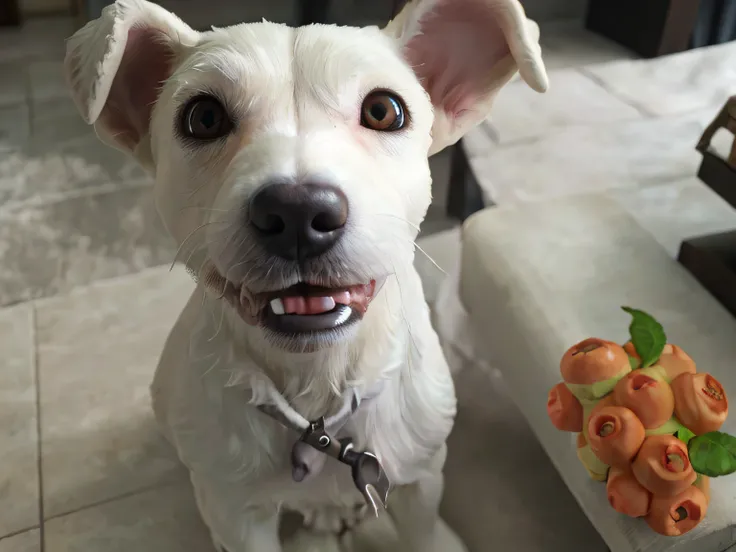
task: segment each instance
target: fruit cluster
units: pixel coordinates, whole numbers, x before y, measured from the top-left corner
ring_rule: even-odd
[[[710,496],[708,469],[699,469],[688,447],[689,440],[719,431],[728,414],[728,401],[722,385],[711,375],[697,372],[695,363],[682,349],[663,340],[654,358],[642,360],[642,349],[630,341],[623,345],[591,337],[571,347],[561,359],[561,374],[564,382],[555,386],[549,393],[547,408],[552,423],[561,431],[578,432],[577,445],[578,457],[594,479],[607,482],[607,496],[612,507],[622,514],[643,518],[655,532],[677,537],[691,530],[705,517]]]

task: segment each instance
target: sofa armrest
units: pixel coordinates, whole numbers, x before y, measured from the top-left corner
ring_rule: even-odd
[[[691,532],[675,540],[654,534],[643,521],[620,516],[610,508],[603,484],[590,479],[576,457],[575,435],[557,431],[548,420],[546,409],[547,391],[560,380],[559,361],[566,349],[586,337],[596,336],[624,343],[630,317],[618,308],[625,304],[651,312],[664,326],[671,341],[680,345],[696,360],[701,371],[713,373],[732,396],[736,396],[736,321],[645,231],[624,210],[603,194],[484,210],[471,217],[464,226],[460,290],[461,299],[470,318],[477,352],[492,366],[500,370],[511,396],[522,411],[563,479],[612,552],[664,552],[676,544],[678,552],[721,552],[736,542],[736,476],[715,480],[707,519]],[[731,416],[724,430],[736,434],[736,416]]]

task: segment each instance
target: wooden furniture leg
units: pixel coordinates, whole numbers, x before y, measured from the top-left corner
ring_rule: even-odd
[[[20,26],[21,22],[21,18],[19,0],[0,0],[0,27],[9,27]]]
[[[649,58],[689,50],[691,37],[697,20],[701,0],[589,0],[586,21],[586,27],[634,51],[644,57]]]
[[[482,210],[485,206],[482,190],[473,172],[461,141],[452,147],[450,178],[447,202],[447,216],[463,221],[475,212]]]
[[[736,230],[728,232],[692,238],[683,241],[678,256],[678,260],[732,315],[736,316]],[[696,148],[704,156],[698,172],[698,178],[732,206],[736,209],[736,137],[733,139],[728,159],[724,159],[711,149],[711,141],[717,131],[722,128],[736,135],[736,96],[730,97],[718,114],[705,130]]]
[[[297,0],[297,3],[300,7],[300,12],[298,21],[300,26],[318,23],[327,23],[329,18],[329,10],[331,2],[330,0]]]

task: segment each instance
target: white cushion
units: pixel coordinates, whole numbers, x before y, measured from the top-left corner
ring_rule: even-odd
[[[659,552],[675,548],[679,552],[721,552],[736,542],[736,475],[712,481],[712,499],[707,517],[693,532],[676,539],[658,536],[642,521],[619,515],[608,504],[604,484],[591,480],[576,457],[575,435],[556,431],[546,414],[547,391],[561,380],[558,362],[567,348],[590,335],[625,342],[630,317],[618,308],[624,304],[648,311],[663,323],[671,342],[681,345],[695,360],[700,370],[709,372],[719,379],[732,397],[736,397],[736,322],[628,213],[606,195],[593,195],[483,210],[467,221],[463,231],[460,296],[471,322],[476,350],[488,364],[500,370],[509,392],[526,417],[536,435],[568,487],[612,552]],[[732,414],[724,430],[736,434],[736,414]]]

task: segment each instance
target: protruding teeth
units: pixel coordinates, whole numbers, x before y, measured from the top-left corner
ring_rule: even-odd
[[[285,310],[283,302],[281,298],[275,298],[270,302],[270,306],[275,315],[285,315]]]
[[[310,299],[310,304],[310,306],[314,307],[316,311],[326,312],[330,311],[335,308],[336,304],[334,298],[328,296],[326,297],[317,297]],[[311,302],[314,301],[312,304]]]
[[[351,301],[350,292],[348,291],[343,291],[333,295],[335,302],[344,305],[349,305]]]

